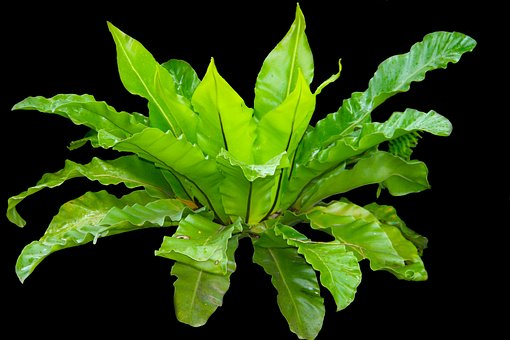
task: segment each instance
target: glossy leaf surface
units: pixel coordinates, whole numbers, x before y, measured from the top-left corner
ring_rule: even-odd
[[[91,162],[84,165],[68,160],[66,160],[64,168],[57,172],[53,173],[47,173],[38,181],[36,185],[17,195],[9,198],[8,203],[7,216],[10,221],[21,227],[25,225],[24,219],[20,216],[16,210],[16,206],[25,198],[43,189],[56,187],[73,178],[85,177],[91,180],[95,180],[105,185],[123,183],[127,188],[143,187],[154,195],[164,197],[169,197],[173,196],[172,191],[162,174],[162,169],[155,168],[153,164],[142,160],[134,156],[124,156],[107,162],[97,158],[93,158]]]
[[[230,277],[236,268],[234,253],[238,246],[238,237],[234,236],[228,241],[227,255],[228,259],[227,270],[227,274],[215,274],[198,269],[192,264],[186,264],[179,262],[175,262],[170,273],[178,278],[174,283],[174,306],[177,319],[181,322],[196,327],[204,325],[212,314],[222,305],[224,296],[230,287]]]
[[[351,203],[335,201],[327,206],[318,206],[311,209],[306,215],[309,219],[313,228],[325,230],[332,234],[339,242],[343,244],[360,259],[369,259],[371,268],[374,270],[391,267],[404,266],[404,260],[395,249],[390,239],[377,219],[367,210],[361,207]]]
[[[296,83],[298,78],[299,70],[303,73],[305,80],[309,85],[312,81],[314,72],[313,57],[305,32],[306,23],[303,14],[298,4],[296,8],[295,19],[289,30],[285,36],[269,54],[264,61],[261,69],[258,75],[255,86],[255,98],[254,102],[255,116],[259,119],[268,112],[274,109],[280,105],[294,89]]]
[[[273,230],[267,230],[254,243],[254,250],[253,261],[261,266],[267,274],[271,275],[271,280],[278,293],[277,300],[280,310],[288,322],[291,331],[297,334],[300,339],[314,339],[320,331],[325,313],[323,299],[320,295],[320,289],[315,272],[312,268],[298,252],[296,248],[288,245],[282,237],[275,234]]]
[[[227,254],[227,247],[228,241],[232,236],[234,229],[239,227],[234,225],[226,226],[220,225],[211,221],[210,219],[199,214],[192,214],[181,220],[175,234],[171,237],[165,236],[160,249],[155,252],[155,255],[178,261],[182,263],[191,264],[201,269],[212,273],[221,274],[226,274],[228,261]]]
[[[212,58],[208,68],[202,81],[195,91],[191,101],[194,108],[198,113],[197,142],[206,155],[213,157],[219,154],[222,149],[229,151],[234,157],[242,161],[253,163],[253,142],[255,135],[256,123],[252,120],[253,110],[245,105],[243,100],[218,72]]]
[[[159,128],[164,131],[170,130],[175,136],[185,135],[189,140],[193,141],[195,136],[196,116],[182,96],[178,95],[175,84],[174,79],[166,69],[156,61],[152,55],[141,43],[127,35],[109,22],[108,27],[116,44],[117,60],[120,77],[126,89],[131,93],[142,96],[148,100],[150,125]]]
[[[354,299],[357,288],[361,281],[361,271],[357,259],[352,252],[348,251],[344,245],[337,241],[329,242],[314,242],[290,226],[278,225],[275,228],[276,235],[281,235],[286,241],[290,245],[297,247],[299,253],[303,255],[308,263],[312,265],[314,269],[320,272],[320,283],[329,290],[335,300],[337,307],[337,311],[341,310],[347,307]]]
[[[90,129],[82,138],[71,142],[70,149],[75,150],[87,144],[120,152],[119,158],[111,160],[92,159],[87,165],[68,160],[60,171],[45,174],[36,184],[8,200],[7,215],[10,221],[20,226],[26,224],[15,209],[23,199],[46,188],[54,188],[74,178],[85,178],[105,186],[122,184],[132,191],[124,196],[116,196],[105,191],[88,192],[63,204],[40,239],[29,244],[23,249],[16,264],[16,272],[21,281],[25,280],[42,260],[56,251],[97,241],[101,237],[152,227],[176,227],[175,234],[165,237],[155,254],[173,261],[175,312],[179,321],[196,327],[204,325],[222,303],[236,267],[234,256],[240,239],[249,237],[253,245],[253,260],[270,276],[277,293],[277,303],[292,332],[301,339],[316,339],[326,314],[320,284],[330,292],[338,311],[346,308],[353,300],[361,280],[359,261],[368,260],[371,270],[384,270],[403,280],[422,281],[428,277],[422,257],[428,239],[408,227],[391,206],[374,203],[359,206],[346,198],[350,190],[373,184],[375,199],[383,188],[395,197],[430,189],[426,164],[411,157],[419,139],[426,135],[449,136],[453,126],[447,118],[432,110],[424,112],[409,108],[393,113],[385,120],[372,119],[373,111],[394,95],[408,91],[412,83],[422,81],[428,72],[458,62],[462,55],[475,49],[476,41],[460,32],[432,32],[410,48],[409,52],[388,58],[379,65],[365,91],[354,93],[341,101],[340,109],[309,125],[324,88],[339,78],[342,65],[338,62],[338,71],[311,90],[314,73],[314,61],[305,31],[305,17],[297,3],[294,20],[286,34],[266,57],[255,80],[253,108],[248,107],[245,101],[219,72],[213,57],[202,79],[185,60],[171,59],[161,65],[143,45],[108,22],[115,46],[120,79],[127,91],[148,100],[148,112],[134,113],[119,111],[90,95],[62,94],[49,98],[39,96],[29,97],[14,105],[13,110],[35,110],[61,116]],[[307,225],[316,230],[311,235],[328,234],[332,241],[316,241],[305,232]]]
[[[313,205],[326,198],[336,194],[343,193],[362,186],[381,183],[392,195],[399,196],[422,191],[430,187],[427,178],[428,170],[424,163],[419,161],[406,161],[401,158],[386,152],[378,151],[360,159],[351,169],[340,167],[311,182],[303,191],[295,206],[298,209],[305,210]]]
[[[16,272],[21,281],[25,280],[42,260],[52,253],[56,251],[96,241],[101,237],[109,236],[125,232],[151,227],[158,227],[171,225],[172,219],[181,214],[189,208],[175,200],[171,205],[167,204],[165,209],[153,209],[159,203],[153,203],[156,199],[142,191],[129,194],[119,199],[103,190],[98,192],[89,192],[78,198],[65,203],[61,207],[58,213],[52,220],[43,236],[38,240],[32,242],[24,247],[16,263]],[[119,214],[111,213],[112,209],[122,210],[135,204],[143,208],[147,217],[144,221],[141,216],[127,217]],[[132,207],[124,211],[134,210]]]
[[[84,125],[94,130],[98,133],[101,132],[96,138],[100,146],[108,148],[112,146],[115,142],[128,137],[135,133],[139,132],[146,128],[146,124],[142,123],[138,115],[130,114],[126,112],[118,112],[112,107],[101,101],[96,101],[93,96],[87,95],[61,94],[51,98],[47,98],[40,96],[27,98],[13,106],[13,110],[36,110],[42,112],[59,115],[69,119],[76,125]]]

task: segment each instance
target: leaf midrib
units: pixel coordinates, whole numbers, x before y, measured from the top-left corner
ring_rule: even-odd
[[[143,148],[139,145],[135,143],[131,142],[127,140],[124,140],[123,143],[129,144],[140,150],[148,155],[149,155],[159,162],[162,165],[169,170],[171,170],[175,171],[180,174],[185,178],[200,191],[207,202],[209,206],[209,207],[213,212],[215,216],[219,216],[209,197],[201,187],[192,179],[190,177],[183,174],[177,171],[172,167],[164,161],[156,156],[152,153]]]
[[[291,290],[284,276],[285,275],[280,275],[281,278],[285,288],[286,288],[295,311],[295,313],[298,319],[299,326],[301,329],[302,321],[300,315],[298,311],[298,307],[297,306]],[[278,261],[272,250],[268,248],[267,250],[272,258],[279,273],[281,274],[283,273],[280,266]]]
[[[176,132],[175,128],[172,123],[169,119],[164,110],[159,102],[154,96],[145,83],[143,79],[139,73],[134,66],[123,44],[119,44],[119,46],[132,70],[139,80],[141,84],[144,88],[149,96],[158,108],[162,114],[164,118],[170,126],[175,137],[176,133]],[[155,83],[159,72],[159,68],[156,68],[154,77]]]
[[[202,278],[203,272],[202,270],[197,270],[198,274],[195,286],[193,290],[192,297],[189,310],[190,318],[192,317],[194,313],[193,312],[198,289],[199,285],[200,282]]]
[[[286,97],[290,94],[291,90],[291,87],[294,75],[294,70],[297,58],[297,55],[298,45],[300,41],[301,35],[300,33],[302,24],[302,20],[300,16],[299,15],[297,22],[296,30],[297,34],[297,37],[295,41],[292,53],[292,58],[289,77],[289,81],[287,85]]]

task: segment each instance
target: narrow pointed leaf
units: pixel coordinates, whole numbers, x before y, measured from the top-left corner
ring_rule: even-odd
[[[195,110],[198,114],[197,139],[198,144],[203,151],[209,156],[214,157],[223,149],[227,150],[231,153],[238,159],[245,162],[253,162],[253,144],[255,127],[255,123],[252,118],[253,110],[247,107],[243,100],[218,72],[212,58],[205,76],[200,84],[196,89],[192,98],[192,104]]]
[[[154,162],[157,166],[174,171],[189,181],[195,196],[199,199],[202,204],[210,208],[222,221],[227,221],[219,192],[219,185],[222,179],[222,175],[218,172],[215,160],[206,158],[198,147],[182,139],[178,139],[169,133],[165,133],[158,129],[154,128],[147,128],[141,132],[116,144],[113,148],[119,151],[132,152],[144,159]]]
[[[294,153],[303,135],[307,128],[315,108],[315,96],[310,91],[309,87],[304,78],[300,70],[298,76],[294,90],[284,99],[283,103],[265,114],[258,123],[257,130],[257,135],[254,146],[256,163],[264,163],[279,154],[286,152],[290,157]]]
[[[140,159],[135,156],[124,156],[113,160],[105,161],[98,158],[94,157],[91,162],[83,165],[66,159],[64,168],[57,172],[45,174],[36,184],[25,191],[15,196],[11,197],[8,201],[7,216],[10,221],[21,227],[25,225],[24,219],[20,216],[16,210],[16,206],[25,198],[43,189],[56,187],[71,179],[81,177],[85,177],[91,180],[95,180],[104,185],[117,184],[123,183],[127,188],[143,187],[154,195],[162,197],[169,197],[173,196],[172,190],[162,175],[162,169],[158,169],[151,163]]]
[[[362,186],[373,184],[382,184],[391,194],[396,196],[423,191],[430,188],[427,178],[428,172],[426,165],[422,162],[418,161],[407,161],[399,157],[383,151],[379,151],[359,160],[352,169],[348,169],[340,167],[330,172],[311,182],[303,191],[294,207],[303,211],[320,201],[335,194],[343,193]]]
[[[347,307],[354,299],[357,288],[361,281],[361,272],[358,261],[351,251],[347,251],[345,246],[337,241],[329,242],[313,242],[292,227],[279,224],[275,228],[275,233],[282,236],[288,244],[298,248],[298,252],[304,256],[307,262],[311,264],[315,270],[320,272],[320,283],[330,291],[337,305],[337,311],[341,310]]]
[[[166,62],[161,65],[169,72],[172,77],[174,81],[175,86],[175,90],[177,94],[187,99],[190,103],[193,94],[199,84],[200,84],[200,80],[194,69],[192,68],[190,64],[182,60],[172,59]]]
[[[277,236],[272,229],[269,229],[261,235],[259,239],[253,242],[254,246],[253,262],[259,264],[267,274],[271,275],[271,280],[278,293],[277,302],[281,312],[286,319],[292,332],[302,339],[314,339],[318,334],[322,326],[325,313],[323,299],[320,295],[320,289],[314,269],[305,260],[298,252],[296,248],[289,246],[281,236]]]
[[[227,271],[228,260],[227,255],[227,249],[228,241],[232,236],[233,231],[237,227],[234,225],[225,226],[212,222],[210,219],[199,214],[188,215],[188,216],[180,222],[175,234],[171,237],[165,237],[159,250],[156,251],[155,255],[178,261],[178,262],[199,266],[199,269],[218,274],[225,274]]]
[[[128,137],[133,134],[142,131],[147,125],[140,119],[139,114],[131,114],[124,112],[118,112],[112,107],[101,101],[96,101],[93,96],[87,95],[61,94],[51,98],[47,98],[39,96],[35,97],[29,97],[18,103],[11,109],[16,110],[35,110],[46,113],[56,114],[69,119],[76,125],[84,125],[96,131],[103,131],[102,138],[97,142],[103,147],[109,148],[117,141]]]
[[[230,284],[230,277],[236,268],[234,254],[238,246],[238,236],[234,236],[228,241],[227,255],[228,261],[226,274],[215,274],[198,269],[192,264],[187,264],[179,262],[174,263],[171,274],[178,278],[174,283],[174,304],[176,316],[179,321],[192,326],[197,327],[204,325],[212,314],[222,305],[224,295],[228,291]]]
[[[175,136],[185,135],[187,139],[193,142],[195,139],[196,115],[189,107],[183,97],[178,94],[175,86],[174,79],[166,69],[158,63],[152,55],[141,43],[127,35],[113,25],[108,21],[108,26],[116,45],[118,67],[121,80],[127,90],[148,100],[150,125],[159,128],[164,131],[170,130]]]
[[[147,205],[152,201],[157,199],[143,192],[134,192],[119,199],[105,191],[89,192],[78,198],[63,204],[58,213],[52,220],[45,233],[38,241],[34,241],[24,247],[16,263],[16,273],[22,282],[30,275],[39,263],[49,255],[56,251],[96,241],[98,238],[149,227],[166,226],[162,221],[179,213],[175,211],[159,211],[165,218],[161,219],[157,216],[152,215],[148,221],[137,220],[136,224],[132,224],[129,220],[119,219],[110,216],[108,223],[102,221],[113,208],[121,209],[128,205],[136,204]],[[184,205],[175,205],[176,210],[186,209]],[[152,213],[158,213],[154,209]]]
[[[255,115],[258,119],[284,102],[288,95],[293,91],[297,81],[299,69],[303,72],[304,78],[309,85],[312,82],[314,70],[313,57],[305,32],[305,19],[298,3],[296,10],[295,19],[288,32],[266,58],[258,75],[255,87],[255,98],[254,103]]]
[[[393,246],[392,242],[377,219],[367,210],[352,203],[335,201],[327,206],[317,206],[311,209],[306,214],[313,228],[328,231],[334,236],[336,240],[345,245],[347,249],[351,251],[357,256],[359,260],[367,258],[370,262],[370,267],[374,270],[399,267],[405,266],[404,260]]]

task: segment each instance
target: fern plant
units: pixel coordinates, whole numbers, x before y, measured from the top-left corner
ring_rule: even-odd
[[[72,178],[81,177],[107,185],[125,184],[128,193],[117,196],[105,190],[88,192],[62,205],[42,237],[24,247],[16,263],[16,272],[22,283],[48,255],[60,250],[96,241],[103,237],[145,228],[168,228],[169,233],[154,254],[168,259],[174,277],[175,313],[181,322],[194,326],[202,326],[221,304],[236,268],[235,253],[241,239],[249,237],[253,246],[253,261],[264,269],[277,291],[277,303],[290,328],[299,338],[314,339],[324,323],[325,307],[319,284],[329,290],[339,312],[352,302],[361,279],[360,261],[369,261],[370,269],[387,271],[404,280],[419,281],[428,279],[421,256],[427,245],[427,239],[407,227],[393,207],[374,203],[361,206],[345,198],[346,193],[361,186],[374,185],[396,197],[429,189],[427,166],[423,162],[411,159],[412,151],[424,133],[447,137],[453,129],[448,119],[434,111],[424,112],[409,108],[392,114],[385,122],[372,121],[371,112],[393,95],[409,90],[411,83],[423,80],[427,72],[457,62],[463,53],[473,50],[476,44],[472,38],[457,32],[433,32],[411,47],[409,52],[389,58],[379,65],[365,91],[354,93],[342,102],[338,111],[329,114],[312,126],[310,122],[322,89],[339,78],[341,69],[312,90],[311,86],[314,70],[313,57],[305,32],[305,19],[298,5],[289,31],[265,59],[255,83],[254,107],[250,108],[221,75],[212,59],[202,80],[187,62],[175,59],[160,64],[143,45],[108,22],[115,43],[120,77],[128,92],[148,100],[148,114],[119,111],[90,95],[60,94],[51,98],[29,97],[13,106],[13,110],[35,110],[68,118],[75,124],[87,126],[90,130],[82,139],[72,142],[69,148],[76,149],[88,143],[95,148],[113,149],[121,153],[117,159],[103,160],[95,157],[86,165],[67,160],[60,171],[45,174],[35,185],[8,200],[7,216],[11,222],[21,227],[26,224],[15,208],[25,198],[43,189],[57,187]],[[308,227],[326,234],[332,241],[310,239]]]

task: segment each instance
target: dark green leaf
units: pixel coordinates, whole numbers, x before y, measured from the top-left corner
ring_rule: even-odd
[[[321,328],[325,313],[323,299],[320,295],[320,289],[314,269],[310,266],[294,247],[289,246],[281,236],[276,236],[273,229],[269,229],[253,242],[254,246],[253,262],[259,264],[267,274],[271,275],[271,281],[278,292],[277,299],[280,310],[288,322],[291,331],[298,335],[302,339],[314,339],[318,334]]]
[[[335,300],[337,307],[337,311],[346,308],[354,299],[357,288],[361,281],[361,271],[357,259],[351,251],[347,251],[345,246],[338,241],[328,242],[314,242],[308,239],[307,237],[291,227],[279,224],[275,228],[276,235],[280,235],[286,240],[288,244],[298,248],[298,252],[304,256],[307,262],[311,264],[315,270],[320,272],[320,283],[329,290]]]
[[[360,260],[365,258],[370,260],[370,267],[375,270],[399,267],[403,267],[405,263],[403,259],[394,247],[390,239],[377,219],[367,210],[357,205],[351,203],[335,201],[327,206],[317,206],[311,209],[306,215],[309,219],[312,227],[330,232],[340,243],[345,245],[347,249],[353,252]]]

